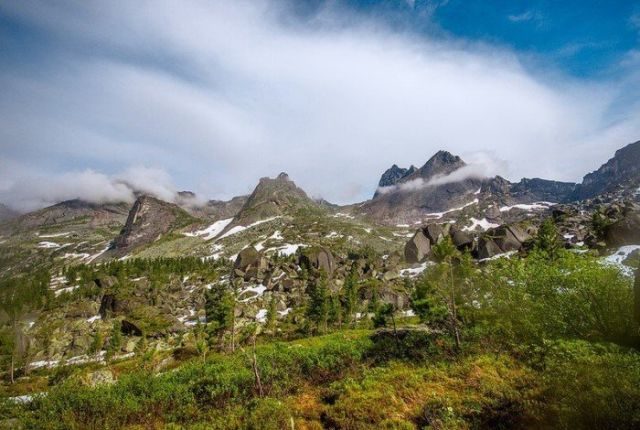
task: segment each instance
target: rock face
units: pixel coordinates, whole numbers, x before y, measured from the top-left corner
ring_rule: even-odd
[[[613,158],[609,160],[597,170],[588,174],[584,177],[582,182],[577,188],[573,196],[573,200],[581,200],[594,197],[606,192],[613,191],[618,188],[623,187],[629,188],[635,190],[640,184],[640,141],[628,145],[616,152]]]
[[[511,184],[509,191],[513,199],[519,202],[531,202],[542,201],[558,203],[570,201],[577,185],[575,183],[554,181],[537,178],[529,179],[524,177],[520,182]]]
[[[627,213],[620,219],[606,228],[605,234],[605,238],[607,245],[615,247],[634,244],[640,244],[640,211],[636,210]]]
[[[176,205],[145,195],[138,198],[135,202],[129,213],[126,223],[120,234],[114,241],[114,248],[110,255],[123,255],[127,253],[157,240],[165,234],[175,229],[187,226],[195,221],[188,213]]]

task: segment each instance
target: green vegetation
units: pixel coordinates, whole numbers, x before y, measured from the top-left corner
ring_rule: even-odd
[[[478,266],[446,240],[433,248],[438,263],[431,265],[418,277],[403,280],[415,317],[402,317],[397,306],[384,300],[385,280],[359,279],[355,261],[377,258],[374,250],[355,251],[343,283],[336,286],[324,271],[304,270],[298,274],[306,287],[299,306],[285,319],[278,319],[275,299],[267,302],[265,325],[236,326],[236,300],[234,291],[223,284],[212,284],[203,296],[206,323],[197,323],[170,351],[149,351],[143,334],[136,357],[120,363],[114,360],[126,341],[116,318],[111,329],[99,332],[91,339],[91,351],[107,350],[108,369],[117,376],[117,383],[92,386],[77,383],[103,367],[97,364],[61,367],[51,375],[45,369],[35,375],[49,381],[49,391],[28,403],[5,402],[0,408],[0,425],[30,429],[176,428],[199,429],[457,429],[563,428],[568,429],[631,429],[640,427],[640,336],[633,315],[633,280],[592,256],[564,250],[557,246],[557,233],[552,223],[544,224],[533,249],[527,256],[497,259]],[[132,291],[131,278],[145,275],[148,295],[183,276],[217,280],[225,263],[206,263],[194,258],[155,260],[136,260],[66,268],[65,276],[88,282],[98,278],[109,282],[108,291],[118,294]],[[137,308],[128,316],[148,333],[164,336],[162,317],[149,306]],[[29,309],[47,307],[46,300],[29,304]],[[44,277],[31,288],[41,288],[49,282]],[[3,337],[3,349],[17,344]],[[365,310],[365,299],[371,317],[358,315]],[[24,313],[21,304],[7,308]],[[1,291],[15,291],[9,283]],[[5,362],[12,354],[4,351]]]

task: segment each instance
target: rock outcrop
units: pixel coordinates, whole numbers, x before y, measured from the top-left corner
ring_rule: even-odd
[[[171,231],[195,223],[195,219],[185,211],[176,205],[143,194],[138,198],[131,209],[124,227],[115,241],[109,256],[123,255],[155,241]]]
[[[630,211],[623,215],[622,218],[607,227],[605,231],[605,240],[608,246],[617,247],[625,245],[633,245],[640,244],[640,210],[633,210],[635,211]]]

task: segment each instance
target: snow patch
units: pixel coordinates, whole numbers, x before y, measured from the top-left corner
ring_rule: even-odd
[[[289,307],[282,311],[278,311],[278,314],[281,316],[285,316],[289,314],[291,312],[292,308]]]
[[[238,301],[244,303],[262,296],[266,290],[268,288],[267,287],[261,284],[255,286],[249,287],[241,291],[238,295],[238,297],[242,296],[247,293],[253,293],[255,294]]]
[[[110,245],[109,243],[106,247],[97,253],[91,256],[87,259],[87,262],[90,263],[110,249]],[[126,257],[121,257],[119,260],[121,261],[127,257],[125,256]]]
[[[399,271],[400,276],[407,277],[415,277],[419,275],[426,270],[426,269],[430,264],[429,262],[425,262],[418,266],[419,267],[403,269]]]
[[[260,309],[257,313],[255,319],[257,322],[261,323],[265,323],[266,321],[267,313],[268,313],[267,309]]]
[[[478,260],[480,262],[484,262],[496,260],[502,258],[508,258],[513,255],[517,253],[517,251],[510,251],[508,252],[502,253],[494,255],[494,256]]]
[[[43,242],[39,242],[37,246],[38,248],[49,249],[56,249],[61,247],[63,246],[59,244],[54,242],[46,241],[41,241]]]
[[[207,241],[212,239],[219,235],[233,220],[233,218],[219,220],[204,229],[193,232],[183,233],[185,236],[194,237],[201,237]]]
[[[337,213],[332,216],[332,217],[337,218],[341,218],[354,219],[355,217],[351,215],[343,213]]]
[[[285,244],[285,245],[275,248],[270,248],[269,251],[274,251],[278,254],[284,256],[290,256],[296,253],[299,248],[301,247],[305,247],[308,245],[304,244]]]
[[[500,212],[505,212],[509,211],[513,209],[519,209],[528,211],[547,209],[551,206],[555,205],[557,203],[550,202],[540,201],[542,202],[537,202],[530,204],[518,204],[510,206],[504,206],[500,208]]]
[[[604,258],[603,260],[605,264],[618,267],[622,273],[628,276],[633,276],[634,272],[634,269],[622,263],[633,253],[633,252],[640,249],[640,245],[627,245],[621,247],[615,252],[611,255]]]
[[[489,230],[487,229],[499,227],[499,224],[489,222],[486,218],[480,219],[476,219],[471,216],[470,221],[473,223],[469,226],[463,227],[461,231],[474,231],[478,228],[484,231]]]
[[[269,237],[267,238],[270,240],[282,240],[284,239],[280,231],[278,230],[277,230]]]
[[[231,228],[231,229],[217,239],[222,239],[238,233],[261,224],[269,222],[281,217],[282,216],[276,216],[262,220],[260,220],[246,226],[236,226]]]
[[[80,287],[77,285],[75,286],[67,287],[59,289],[54,292],[54,294],[56,297],[63,293],[67,292],[71,292]]]
[[[409,238],[413,237],[414,233],[408,232],[410,233],[397,233],[395,232],[394,231],[393,236],[400,237],[406,238],[405,237]]]
[[[63,233],[47,234],[42,234],[36,233],[38,237],[43,238],[48,238],[65,237],[71,234],[70,232],[61,232]]]
[[[479,203],[479,199],[475,198],[474,200],[462,206],[457,208],[453,208],[443,212],[439,212],[424,214],[428,218],[432,218],[439,219],[443,217],[445,215],[449,213],[459,211],[465,209],[465,208]]]

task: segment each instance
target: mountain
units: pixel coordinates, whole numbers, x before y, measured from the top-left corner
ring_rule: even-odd
[[[374,198],[360,205],[358,211],[379,222],[392,224],[399,223],[410,223],[427,216],[447,211],[452,208],[464,206],[474,201],[474,194],[478,192],[482,185],[482,180],[474,177],[462,177],[450,181],[447,176],[468,165],[461,158],[446,151],[439,151],[433,156],[419,169],[406,169],[404,176],[397,177],[405,169],[390,169],[381,177],[381,182],[393,184],[379,188]]]
[[[169,203],[144,194],[137,199],[130,210],[123,228],[113,242],[113,245],[105,257],[121,256],[158,240],[170,232],[187,226],[198,221],[183,209],[173,203]]]
[[[1,203],[0,204],[0,223],[4,222],[17,217],[19,214],[18,212]]]
[[[247,198],[239,212],[235,216],[229,228],[240,225],[245,226],[263,219],[289,214],[293,214],[300,210],[309,209],[317,209],[321,206],[314,201],[283,172],[279,174],[276,178],[263,177],[249,197]]]
[[[616,191],[630,191],[635,192],[640,185],[640,140],[626,146],[616,151],[614,157],[609,160],[598,169],[584,176],[582,183],[578,185],[572,197],[573,200],[582,200],[595,197],[604,193]]]
[[[126,218],[128,212],[129,204],[125,203],[92,203],[77,199],[62,202],[12,219],[0,227],[0,231],[9,231],[13,233],[45,228],[53,228],[61,226],[65,226],[71,229],[121,226]]]

